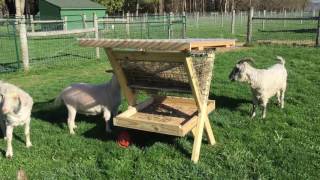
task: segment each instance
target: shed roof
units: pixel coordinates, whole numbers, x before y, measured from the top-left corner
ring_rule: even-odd
[[[105,7],[95,2],[93,2],[89,0],[44,0],[51,4],[60,8],[61,9],[106,9]]]

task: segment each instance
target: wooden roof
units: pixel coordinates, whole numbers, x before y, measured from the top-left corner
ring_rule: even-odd
[[[112,48],[116,48],[139,49],[153,50],[172,51],[181,51],[185,50],[189,51],[194,49],[201,50],[209,48],[222,47],[230,47],[235,46],[235,39],[172,39],[168,40],[164,39],[97,39],[78,39],[81,46],[95,47]]]

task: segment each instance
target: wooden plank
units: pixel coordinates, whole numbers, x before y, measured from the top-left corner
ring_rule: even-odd
[[[189,56],[187,53],[183,52],[161,52],[147,51],[149,52],[141,51],[130,51],[118,50],[114,50],[113,52],[116,59],[119,60],[141,61],[146,61],[165,62],[184,62],[184,61],[187,56]]]
[[[195,42],[191,43],[191,48],[195,48],[199,47],[199,50],[204,49],[211,47],[224,47],[228,45],[235,45],[235,40],[220,40],[222,41],[210,42]]]
[[[63,35],[76,34],[92,32],[96,31],[95,30],[94,28],[89,28],[91,29],[85,29],[71,30],[63,31],[65,30],[61,31],[55,31],[39,32],[28,32],[27,35],[29,37],[35,37],[52,36]]]
[[[125,118],[121,117],[117,117],[114,122],[116,126],[119,126],[129,128],[146,131],[164,134],[172,135],[177,136],[181,136],[179,126],[170,125],[166,124],[162,124],[158,123],[152,121],[146,122],[141,123],[140,119]]]
[[[118,79],[122,91],[128,102],[129,106],[133,106],[132,107],[136,105],[136,100],[134,92],[132,91],[130,87],[127,86],[127,80],[123,71],[120,65],[116,59],[115,58],[113,54],[112,49],[105,49],[106,55],[107,53],[108,58],[116,76],[117,76],[117,81]]]
[[[42,24],[57,23],[62,23],[65,21],[63,20],[35,20],[31,23],[36,24]]]

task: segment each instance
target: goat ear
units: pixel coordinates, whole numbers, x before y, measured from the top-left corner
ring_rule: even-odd
[[[247,58],[244,58],[240,60],[239,60],[237,64],[241,64],[245,62],[250,63],[254,63],[254,59],[250,57],[245,57]]]

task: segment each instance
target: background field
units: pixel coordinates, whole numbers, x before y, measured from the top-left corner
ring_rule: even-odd
[[[231,52],[217,53],[210,96],[217,101],[217,110],[209,116],[218,143],[214,147],[203,143],[199,164],[195,165],[190,161],[191,150],[193,142],[191,136],[180,138],[150,133],[144,133],[137,131],[131,131],[134,144],[127,149],[120,148],[115,141],[115,134],[120,130],[116,128],[113,134],[105,134],[104,129],[104,123],[102,117],[95,117],[77,116],[76,120],[78,128],[74,136],[69,135],[66,124],[67,114],[65,108],[52,108],[52,101],[63,88],[72,83],[79,82],[102,83],[110,79],[110,75],[103,72],[110,65],[104,60],[85,60],[74,63],[59,63],[54,66],[32,71],[26,74],[22,72],[0,74],[1,79],[20,86],[33,96],[35,103],[32,117],[31,136],[33,146],[30,150],[24,147],[23,127],[15,128],[13,141],[14,157],[11,161],[4,157],[6,144],[4,140],[0,139],[0,179],[13,179],[18,169],[23,168],[31,179],[170,179],[210,179],[214,178],[257,179],[315,179],[319,178],[320,160],[320,145],[319,132],[320,124],[319,57],[320,49],[303,47],[271,46],[257,46]],[[248,86],[244,84],[230,82],[227,77],[238,58],[249,56],[255,58],[257,67],[267,67],[275,63],[274,55],[282,55],[286,60],[286,66],[289,72],[288,85],[285,101],[285,108],[282,110],[277,107],[274,99],[270,102],[266,119],[250,119],[249,115],[251,96]],[[124,101],[119,109],[123,111],[126,106]]]

